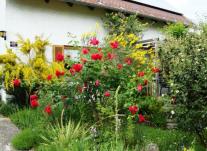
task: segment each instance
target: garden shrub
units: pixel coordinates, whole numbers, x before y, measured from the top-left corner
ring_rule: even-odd
[[[188,29],[183,23],[179,22],[177,23],[175,23],[167,25],[164,29],[164,32],[168,35],[172,36],[176,38],[180,38],[186,36],[186,35],[188,31]]]
[[[47,46],[49,45],[49,41],[40,36],[36,36],[34,41],[33,42],[28,39],[24,39],[20,36],[19,35],[18,46],[18,50],[15,50],[16,53],[11,49],[8,49],[6,53],[1,55],[0,56],[0,65],[3,65],[1,72],[4,78],[3,80],[7,93],[11,94],[15,96],[15,103],[19,105],[20,106],[28,106],[30,102],[29,101],[29,96],[39,89],[38,88],[44,83],[44,82],[47,78],[48,73],[54,73],[52,72],[56,69],[61,69],[61,67],[58,63],[54,62],[50,65],[47,60],[45,55],[46,47]],[[21,55],[21,59],[17,54],[20,53]]]
[[[28,128],[23,130],[12,139],[12,145],[15,149],[22,150],[28,150],[34,147],[40,143],[41,142],[41,138],[39,134],[39,131],[36,129]]]
[[[12,114],[16,112],[17,108],[18,107],[14,104],[10,103],[6,104],[2,102],[0,106],[0,114],[4,115],[2,116],[7,116],[7,117]]]
[[[27,128],[42,127],[47,123],[47,119],[44,117],[42,113],[37,111],[38,110],[24,109],[23,110],[19,110],[19,111],[15,113],[10,116],[12,122],[20,128],[22,129]]]
[[[179,127],[189,131],[190,130],[195,133],[199,136],[201,142],[207,146],[207,138],[205,138],[204,132],[207,126],[207,116],[206,111],[207,103],[206,99],[207,89],[206,79],[207,73],[207,64],[206,60],[207,56],[207,24],[203,24],[188,31],[184,37],[177,38],[176,36],[172,35],[168,35],[165,41],[161,42],[159,49],[159,54],[162,66],[162,72],[169,85],[171,88],[171,96],[176,99],[176,115],[178,115],[178,120]]]
[[[142,33],[143,29],[145,28],[146,24],[141,23],[137,15],[127,15],[123,13],[119,13],[114,12],[110,13],[106,13],[105,17],[103,19],[104,24],[105,28],[109,31],[109,35],[117,34],[118,35],[122,33],[127,34],[132,34],[130,33],[138,34]]]

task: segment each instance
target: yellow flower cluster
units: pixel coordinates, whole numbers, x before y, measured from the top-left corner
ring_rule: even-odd
[[[151,48],[148,50],[143,50],[139,48],[134,50],[133,50],[131,54],[130,55],[131,57],[139,62],[139,64],[147,64],[151,67],[153,66],[154,62],[156,62],[155,54],[153,48]]]
[[[18,35],[19,39],[18,41],[19,49],[22,53],[26,55],[30,54],[30,53],[33,48],[37,56],[44,57],[45,49],[46,46],[49,45],[49,41],[46,39],[45,41],[42,37],[38,36],[35,37],[35,41],[32,43],[28,38],[24,40],[20,35]]]
[[[47,39],[45,40],[42,39],[42,37],[38,36],[35,37],[35,42],[33,43],[33,47],[36,53],[36,55],[44,57],[45,49],[46,46],[49,45],[49,41]]]
[[[25,54],[29,54],[32,48],[32,44],[30,40],[29,38],[28,40],[28,38],[24,40],[20,35],[17,36],[19,37],[18,44],[20,48],[20,50],[23,54],[27,55]]]
[[[130,34],[126,35],[123,33],[121,33],[121,34],[114,37],[113,40],[118,41],[122,47],[129,50],[130,52],[129,57],[130,57],[137,61],[140,65],[144,64],[148,64],[150,67],[154,63],[156,59],[155,57],[155,53],[153,48],[151,48],[148,50],[146,50],[142,49],[142,44],[140,43],[136,43],[140,40],[139,36],[138,36],[134,34]]]
[[[6,63],[3,71],[4,73],[4,84],[7,90],[8,89],[14,86],[13,85],[12,83],[13,79],[21,77],[20,76],[21,70],[23,66],[21,65],[23,64],[19,64],[13,65],[7,63],[7,65]]]
[[[40,37],[36,37],[34,42],[33,43],[28,39],[24,40],[20,35],[19,38],[19,42],[18,40],[19,46],[19,50],[26,56],[22,56],[25,60],[27,57],[29,61],[26,63],[16,56],[17,55],[12,52],[12,50],[7,50],[7,54],[0,55],[0,59],[1,71],[0,75],[4,75],[4,84],[7,90],[13,88],[13,80],[17,78],[23,80],[25,85],[29,88],[31,86],[33,82],[42,80],[44,82],[48,75],[50,74],[54,75],[56,70],[64,71],[64,67],[63,63],[59,63],[55,62],[50,64],[47,61],[45,57],[45,47],[49,44],[48,40],[45,40]],[[35,54],[35,57],[31,58],[31,53],[32,49]]]
[[[0,64],[4,64],[8,63],[12,64],[16,64],[16,62],[17,56],[13,53],[11,49],[7,50],[6,54],[4,54],[0,55]]]

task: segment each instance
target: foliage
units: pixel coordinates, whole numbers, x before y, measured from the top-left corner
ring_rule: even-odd
[[[43,127],[47,121],[46,120],[42,113],[35,110],[27,109],[22,109],[24,110],[19,110],[19,111],[15,113],[10,116],[12,122],[18,126],[18,127],[22,129],[29,128],[39,127]]]
[[[180,38],[186,36],[188,29],[183,23],[179,22],[177,23],[167,25],[164,29],[164,32],[168,35],[172,36],[176,38]]]
[[[207,118],[206,109],[207,103],[206,98],[207,82],[206,84],[207,68],[206,60],[207,58],[207,25],[206,24],[196,27],[186,33],[185,37],[179,38],[174,37],[170,36],[164,41],[163,41],[159,47],[159,54],[162,65],[162,71],[169,84],[171,87],[171,92],[172,96],[176,98],[177,108],[177,115],[179,115],[179,125],[186,130],[190,130],[198,134],[202,142],[207,145],[207,138],[204,138],[204,131],[207,126],[206,116]]]
[[[2,114],[4,116],[8,116],[16,112],[17,108],[15,104],[7,103],[9,104],[1,103],[0,108],[0,114]]]
[[[146,25],[141,23],[138,18],[137,15],[131,15],[127,16],[126,14],[118,12],[119,13],[113,12],[111,13],[106,13],[105,17],[103,19],[104,25],[109,32],[109,35],[117,34],[118,35],[122,33],[126,34],[130,34],[132,33],[136,34],[140,34],[143,30]]]
[[[45,149],[45,150],[49,149],[48,150],[52,148],[56,150],[74,150],[72,149],[78,150],[78,148],[84,147],[85,150],[86,148],[86,146],[85,146],[89,138],[87,135],[88,132],[85,126],[80,125],[80,123],[76,124],[74,122],[70,121],[65,125],[58,124],[54,127],[52,127],[48,137],[42,137],[44,141],[44,142],[39,148],[39,150]],[[84,146],[81,146],[83,145],[84,143]],[[81,143],[82,145],[80,145]]]
[[[19,44],[18,50],[14,52],[10,49],[7,50],[6,54],[4,54],[0,55],[0,64],[4,66],[2,66],[1,74],[2,74],[4,78],[3,82],[5,87],[9,93],[14,94],[19,105],[28,105],[28,98],[31,93],[37,89],[37,87],[43,83],[47,77],[49,73],[52,73],[57,69],[61,70],[63,67],[63,65],[56,63],[48,64],[45,54],[46,46],[50,43],[46,40],[39,36],[36,36],[34,42],[32,42],[28,39],[24,40],[20,35],[19,37],[18,46]],[[17,56],[18,52],[22,56],[20,57]]]
[[[34,147],[41,142],[41,139],[38,133],[40,132],[38,130],[34,128],[33,129],[31,128],[27,128],[29,129],[25,129],[16,135],[12,140],[12,145],[15,149],[22,150],[28,150]]]
[[[164,130],[157,128],[158,129],[148,127],[146,126],[140,126],[140,130],[142,131],[144,139],[145,140],[147,144],[152,143],[154,143],[158,145],[160,150],[163,151],[170,150],[168,151],[182,150],[183,145],[187,147],[192,145],[190,144],[194,141],[195,137],[190,134],[179,131],[173,130]]]

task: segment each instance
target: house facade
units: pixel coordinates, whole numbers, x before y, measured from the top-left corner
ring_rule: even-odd
[[[103,39],[107,32],[104,28],[103,24],[101,19],[108,10],[112,10],[125,12],[130,13],[137,13],[141,17],[148,20],[150,22],[154,22],[143,32],[143,40],[152,39],[162,37],[162,35],[158,28],[162,27],[167,22],[174,22],[181,21],[188,25],[188,21],[182,14],[151,6],[149,5],[128,0],[129,1],[121,0],[0,0],[0,31],[5,32],[5,37],[0,38],[0,53],[4,53],[6,46],[10,48],[10,43],[14,43],[18,40],[17,34],[19,34],[24,38],[28,38],[33,39],[35,35],[43,35],[50,40],[52,45],[67,45],[69,40],[68,33],[81,37],[82,33],[93,31],[96,27],[97,22],[100,25],[97,34],[99,39]],[[52,60],[53,57],[52,48],[47,48],[47,54],[48,60]],[[15,46],[12,47],[15,49]]]
[[[119,11],[127,13],[137,13],[142,20],[149,22],[149,26],[143,33],[143,40],[153,39],[162,37],[160,30],[167,22],[182,22],[186,25],[190,23],[182,14],[153,6],[146,4],[129,0],[0,0],[0,54],[4,53],[7,48],[17,49],[16,43],[18,38],[17,35],[21,35],[23,38],[27,38],[34,39],[35,35],[42,35],[50,40],[51,46],[47,48],[46,53],[47,58],[49,61],[53,61],[54,52],[56,48],[65,50],[69,48],[67,46],[70,39],[67,34],[75,35],[80,38],[83,33],[88,32],[95,31],[97,22],[99,25],[97,32],[98,39],[102,40],[107,33],[103,26],[102,19],[107,11]],[[58,46],[60,47],[53,47]]]

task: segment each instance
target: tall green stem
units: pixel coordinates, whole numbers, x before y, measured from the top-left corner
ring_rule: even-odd
[[[118,135],[119,121],[118,116],[118,93],[120,89],[120,86],[118,86],[117,90],[116,88],[115,97],[115,135],[116,143],[117,145]]]

